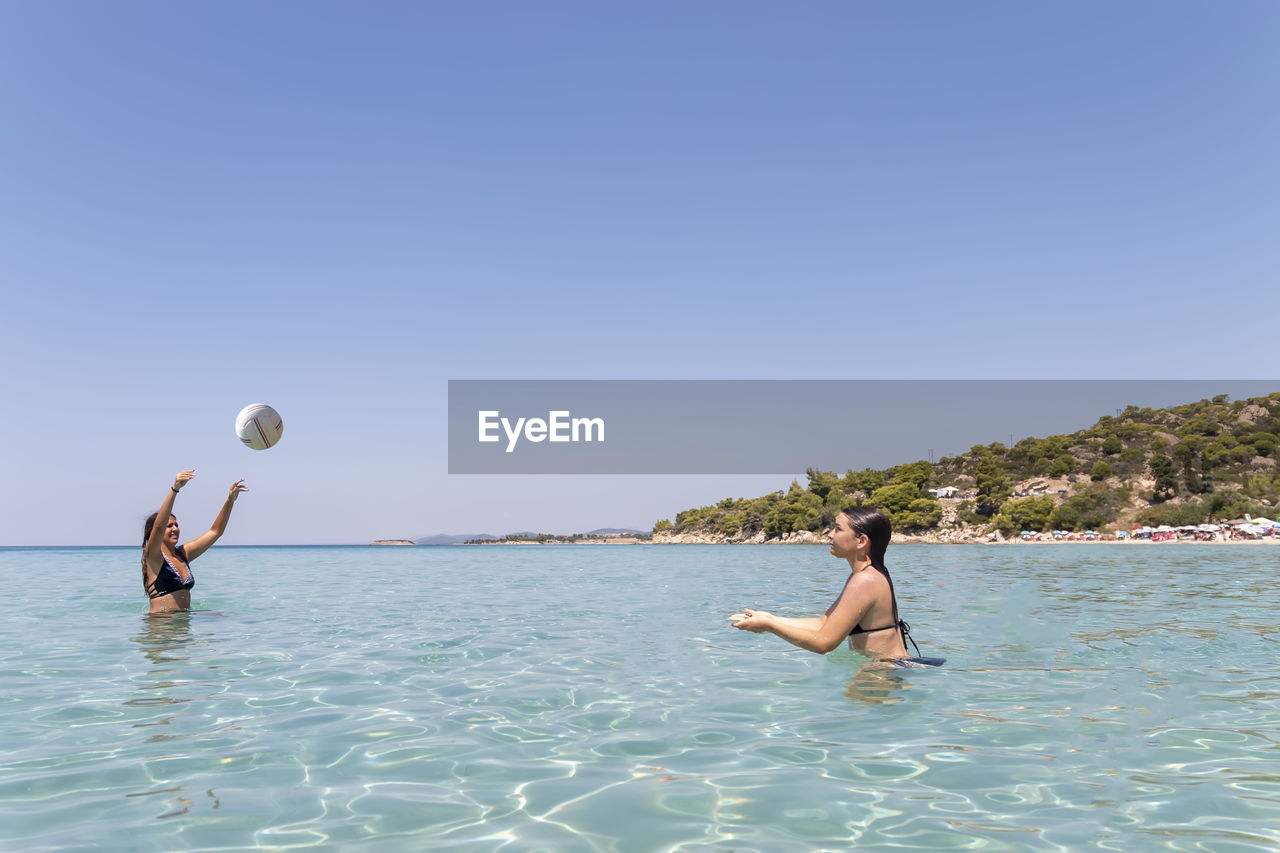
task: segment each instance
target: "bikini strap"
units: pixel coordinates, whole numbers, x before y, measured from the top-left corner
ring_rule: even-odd
[[[918,645],[910,635],[910,626],[903,620],[899,620],[897,624],[903,639],[904,650],[908,639],[917,652],[917,656],[921,655]]]
[[[910,627],[905,621],[899,618],[898,606],[896,600],[896,593],[892,579],[887,568],[873,565],[873,567],[882,573],[889,585],[893,612],[893,617],[902,637],[904,649],[905,650],[907,641],[910,641],[917,652],[917,656],[921,655],[917,644],[910,635]]]

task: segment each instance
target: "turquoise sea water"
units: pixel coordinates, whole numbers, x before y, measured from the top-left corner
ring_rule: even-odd
[[[395,548],[216,548],[196,562],[195,612],[171,617],[145,616],[137,549],[0,549],[0,850],[368,849],[372,850],[643,851],[883,849],[1244,851],[1280,848],[1280,548],[1236,546],[1064,546],[958,547],[897,545],[888,552],[903,611],[926,654],[949,658],[942,670],[877,671],[847,648],[822,657],[727,627],[726,615],[746,606],[811,616],[829,605],[846,573],[821,547],[626,546]]]

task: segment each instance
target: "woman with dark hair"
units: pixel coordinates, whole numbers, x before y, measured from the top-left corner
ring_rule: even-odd
[[[910,628],[899,618],[893,584],[885,563],[885,553],[891,537],[891,524],[879,509],[858,506],[843,510],[828,533],[831,554],[848,561],[851,571],[839,596],[821,617],[789,618],[749,609],[730,617],[733,627],[757,633],[770,632],[795,645],[810,651],[825,654],[838,647],[847,637],[852,648],[880,661],[912,661],[937,665],[939,659],[908,659],[906,645]]]
[[[190,605],[190,589],[196,584],[189,563],[203,553],[223,535],[234,504],[240,492],[247,491],[241,479],[231,485],[228,496],[212,527],[202,535],[184,545],[178,544],[180,530],[176,517],[172,516],[173,503],[178,493],[194,476],[193,469],[177,473],[174,481],[159,510],[148,517],[144,525],[142,572],[144,590],[150,601],[150,613],[189,609]],[[163,531],[158,535],[152,535],[157,531]]]

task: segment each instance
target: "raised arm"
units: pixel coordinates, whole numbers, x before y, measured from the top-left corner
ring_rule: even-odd
[[[243,484],[244,480],[238,480],[230,486],[228,495],[219,513],[210,529],[200,536],[183,546],[188,560],[193,560],[202,554],[218,540],[224,534],[234,504],[239,494],[248,490]]]
[[[154,522],[144,550],[144,559],[149,567],[156,569],[162,557],[161,548],[165,530],[171,517],[174,501],[178,493],[194,476],[194,470],[187,470],[178,473],[175,477],[173,484],[163,500]]]
[[[768,612],[748,610],[730,617],[733,627],[757,633],[769,632],[803,649],[824,655],[839,646],[873,603],[869,586],[862,578],[863,572],[850,577],[840,595],[821,617],[799,618],[780,617]]]

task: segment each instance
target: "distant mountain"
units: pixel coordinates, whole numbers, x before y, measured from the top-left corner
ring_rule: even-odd
[[[448,545],[481,539],[494,540],[500,538],[490,534],[439,534],[431,536],[425,537],[413,540],[415,545]]]
[[[646,535],[651,531],[625,528],[601,528],[583,533],[571,534],[544,534],[533,531],[514,531],[507,536],[516,537],[527,537],[532,538],[541,535],[566,536],[578,535],[579,536],[601,536],[613,534],[642,534]]]
[[[448,545],[477,540],[497,540],[512,537],[521,537],[536,538],[539,534],[533,531],[518,531],[502,536],[495,536],[491,534],[438,534],[413,540],[415,545]],[[601,528],[578,535],[593,536],[601,536],[613,534],[620,535],[635,534],[646,535],[651,531],[628,528]]]

